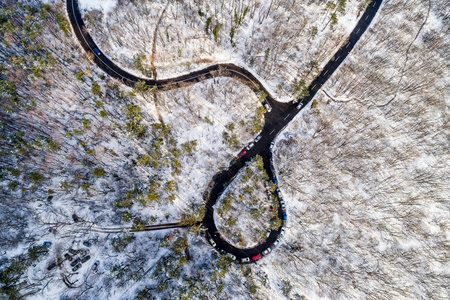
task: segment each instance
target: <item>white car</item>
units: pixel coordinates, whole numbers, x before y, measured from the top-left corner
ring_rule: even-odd
[[[297,108],[298,110],[302,108],[303,107],[303,103],[301,102],[296,106],[296,110]]]
[[[271,151],[273,148],[275,143],[273,142],[271,142],[269,148]]]
[[[271,248],[268,248],[262,252],[262,255],[266,255],[270,253],[271,252]]]
[[[270,228],[268,231],[267,229],[266,237],[269,237],[271,232]]]
[[[285,233],[285,232],[284,228],[281,228],[280,235],[280,237],[283,237]]]
[[[214,247],[216,247],[216,244],[212,238],[209,239],[210,244]]]
[[[259,135],[255,138],[254,142],[256,143],[261,139],[261,135]]]
[[[252,142],[250,143],[249,144],[246,148],[246,150],[250,150],[254,145],[254,143]]]
[[[268,103],[265,103],[264,106],[266,108],[267,112],[271,112],[272,108],[271,107]]]
[[[274,242],[273,246],[277,246],[280,242],[280,240],[278,239]]]
[[[236,256],[232,254],[229,254],[229,256],[234,262],[236,260]]]
[[[241,259],[241,263],[245,263],[250,261],[250,258],[248,257],[243,258]]]

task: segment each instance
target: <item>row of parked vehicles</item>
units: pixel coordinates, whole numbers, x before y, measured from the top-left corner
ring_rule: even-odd
[[[277,239],[273,244],[272,246],[267,248],[264,250],[263,250],[261,254],[258,254],[250,258],[251,257],[245,257],[241,259],[241,263],[247,263],[251,261],[256,261],[260,259],[261,259],[262,256],[265,256],[269,254],[275,247],[279,245],[280,241],[280,239]],[[280,237],[283,237],[285,232],[284,228],[282,227],[280,231]]]

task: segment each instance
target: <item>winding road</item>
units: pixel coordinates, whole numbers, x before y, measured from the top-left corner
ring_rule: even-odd
[[[213,207],[218,200],[220,192],[224,190],[224,183],[231,181],[245,164],[257,155],[262,156],[265,169],[270,179],[274,177],[270,165],[270,154],[269,145],[283,128],[313,99],[316,94],[342,63],[371,23],[382,3],[382,0],[372,0],[348,38],[347,42],[339,49],[308,88],[309,96],[296,100],[303,105],[301,109],[296,108],[297,104],[278,102],[273,97],[253,74],[244,68],[230,63],[213,65],[206,68],[173,78],[157,80],[141,78],[127,72],[115,64],[103,54],[87,31],[80,12],[78,0],[66,0],[66,7],[73,30],[79,42],[86,52],[91,53],[95,63],[110,76],[133,88],[138,81],[143,81],[149,86],[164,90],[176,88],[195,83],[218,76],[238,78],[248,85],[254,92],[264,91],[267,95],[266,100],[272,108],[271,112],[266,112],[264,128],[260,134],[261,138],[244,156],[239,159],[226,171],[221,172],[214,176],[212,187],[206,199],[206,213],[202,223],[207,229],[207,234],[216,242],[216,247],[234,255],[239,261],[243,258],[251,258],[262,253],[265,249],[270,248],[279,237],[282,226],[276,231],[272,230],[269,236],[263,243],[251,248],[238,248],[225,241],[220,235],[214,222],[214,211]],[[283,221],[283,211],[280,204],[278,211],[278,217]]]

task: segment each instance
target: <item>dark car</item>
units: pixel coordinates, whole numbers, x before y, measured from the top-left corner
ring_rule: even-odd
[[[86,256],[81,259],[81,263],[85,263],[87,261],[91,258],[88,254],[87,256]]]
[[[78,258],[76,259],[70,263],[70,266],[73,267],[82,261],[80,260],[82,259]]]
[[[89,241],[85,241],[84,240],[83,245],[87,247],[91,247],[92,245]]]
[[[81,269],[82,264],[80,263],[76,265],[72,268],[73,273],[74,272],[76,272],[80,267]]]
[[[66,253],[65,252],[64,257],[65,259],[69,261],[72,261],[73,259],[73,258],[70,254]]]
[[[93,50],[99,57],[101,54],[101,53],[98,48],[95,47]]]
[[[259,254],[253,257],[252,258],[253,261],[256,261],[261,258],[261,254]]]
[[[274,175],[273,180],[275,184],[278,184],[277,179]]]
[[[50,264],[47,268],[47,270],[51,270],[57,266],[56,262],[54,262]]]
[[[52,243],[47,241],[43,243],[43,246],[47,246],[47,247],[52,245]]]
[[[238,158],[233,158],[230,163],[230,167],[231,166],[236,163],[237,159]]]

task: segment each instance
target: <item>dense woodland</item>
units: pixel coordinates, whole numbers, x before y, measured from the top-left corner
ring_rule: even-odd
[[[6,0],[0,3],[0,275],[0,295],[10,299],[251,299],[382,299],[447,299],[449,287],[449,149],[449,1],[386,0],[370,29],[311,104],[278,137],[273,152],[276,173],[289,217],[285,237],[276,250],[257,264],[243,265],[233,263],[229,256],[219,255],[206,241],[201,226],[159,231],[142,231],[147,225],[167,223],[195,224],[205,214],[202,196],[212,177],[262,128],[265,112],[258,96],[241,82],[222,76],[170,91],[159,91],[139,85],[131,89],[105,75],[86,55],[72,34],[63,3]],[[87,11],[84,17],[102,49],[122,66],[149,77],[167,77],[225,59],[247,66],[266,82],[276,95],[286,99],[300,94],[339,45],[368,1],[250,1],[215,2],[211,1],[119,1],[105,25],[92,19],[105,17],[101,11]],[[239,238],[235,244],[256,241],[277,221],[270,215],[272,187],[264,184],[264,173],[256,161],[231,184],[218,205],[221,226],[227,226],[230,240],[239,233],[239,228],[265,227],[251,239]],[[76,251],[90,250],[91,259],[75,272],[66,257],[69,249]],[[234,211],[248,207],[249,223],[240,226]],[[254,206],[266,212],[263,216],[255,215]],[[265,203],[256,203],[255,198],[264,198]]]

